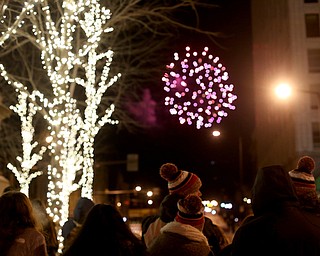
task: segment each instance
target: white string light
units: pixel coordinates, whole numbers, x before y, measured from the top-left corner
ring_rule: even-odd
[[[31,173],[33,167],[41,160],[43,155],[47,149],[45,146],[41,146],[41,147],[38,153],[33,153],[33,150],[38,146],[38,142],[33,142],[35,130],[33,126],[33,119],[38,109],[38,107],[28,100],[29,96],[25,91],[19,91],[18,99],[18,103],[14,106],[9,107],[20,116],[21,124],[22,150],[22,157],[18,155],[17,159],[20,164],[20,170],[12,164],[10,162],[7,166],[15,175],[19,183],[21,188],[20,190],[27,195],[29,194],[29,187],[31,180],[42,174],[42,172],[38,171]]]

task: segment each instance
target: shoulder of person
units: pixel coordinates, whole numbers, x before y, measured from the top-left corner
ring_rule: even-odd
[[[16,244],[18,247],[16,248],[20,248],[21,245],[27,245],[27,247],[33,249],[45,247],[46,244],[44,235],[40,232],[34,228],[26,228],[21,234],[17,236],[15,240]]]
[[[34,228],[26,228],[22,234],[21,232],[21,236],[28,237],[30,238],[31,236],[31,238],[38,237],[42,239],[43,238],[44,240],[44,236],[41,232]]]
[[[142,234],[145,234],[149,227],[151,223],[155,222],[159,217],[158,215],[151,215],[146,217],[142,220],[141,224],[142,232]]]

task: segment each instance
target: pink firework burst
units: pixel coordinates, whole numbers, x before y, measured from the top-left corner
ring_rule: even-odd
[[[219,62],[219,58],[214,56],[208,52],[208,47],[205,47],[202,52],[192,52],[188,45],[185,49],[186,51],[184,56],[180,57],[178,53],[174,53],[174,61],[165,67],[169,70],[163,75],[162,80],[165,84],[164,89],[168,94],[165,98],[165,105],[169,107],[169,110],[172,115],[178,115],[180,124],[186,124],[190,125],[195,124],[197,129],[210,127],[215,123],[219,123],[228,115],[228,111],[236,109],[233,103],[238,97],[232,93],[234,88],[234,84],[226,84],[229,77],[226,67]]]

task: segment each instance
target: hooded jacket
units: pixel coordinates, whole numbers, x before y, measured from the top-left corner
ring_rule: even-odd
[[[258,171],[253,187],[252,204],[252,208],[254,215],[247,218],[236,232],[232,244],[233,256],[244,255],[248,256],[253,255],[258,255],[260,256],[269,255],[312,256],[320,255],[320,216],[313,215],[301,209],[289,174],[279,165],[265,167]]]

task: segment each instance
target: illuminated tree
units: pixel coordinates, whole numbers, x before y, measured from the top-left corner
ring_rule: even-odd
[[[30,161],[32,157],[39,161],[46,147],[50,157],[47,172],[49,182],[47,195],[50,214],[60,226],[67,220],[70,194],[77,189],[81,189],[81,196],[91,198],[93,193],[94,163],[94,140],[100,129],[106,124],[118,124],[118,118],[123,122],[127,118],[121,108],[124,94],[133,89],[133,80],[137,84],[142,83],[142,79],[150,78],[154,73],[154,69],[146,73],[145,67],[150,67],[150,59],[155,59],[166,40],[154,40],[158,38],[165,39],[174,34],[166,24],[195,30],[201,32],[198,28],[181,24],[168,15],[177,9],[190,7],[195,11],[195,2],[188,0],[179,1],[174,5],[170,5],[165,1],[153,1],[129,0],[109,1],[87,0],[64,0],[59,1],[35,0],[24,1],[12,0],[3,6],[2,13],[0,43],[1,49],[0,56],[4,63],[0,64],[0,72],[6,83],[16,89],[20,98],[14,109],[22,121],[21,132],[23,144],[33,139],[32,120],[36,114],[41,114],[46,122],[46,131],[51,141],[39,141],[40,151],[36,155],[32,147],[23,147],[23,155],[20,159],[21,165],[19,170],[14,170],[13,165],[9,165],[14,171],[18,180],[26,161],[30,162],[26,170],[33,177],[37,176],[29,171],[37,161]],[[16,65],[12,65],[12,55]],[[34,106],[33,111],[29,106]],[[26,108],[30,111],[22,110]]]
[[[165,73],[162,80],[165,84],[164,89],[169,95],[165,98],[165,105],[170,107],[170,114],[178,116],[180,124],[186,124],[190,125],[195,124],[198,130],[202,127],[207,128],[211,127],[215,123],[219,123],[228,115],[227,111],[236,109],[233,103],[238,97],[232,93],[235,85],[225,83],[230,78],[225,66],[219,62],[219,57],[216,57],[209,53],[207,46],[199,53],[196,51],[192,51],[188,45],[184,56],[180,56],[177,52],[174,55],[174,61],[167,66],[168,72]]]

